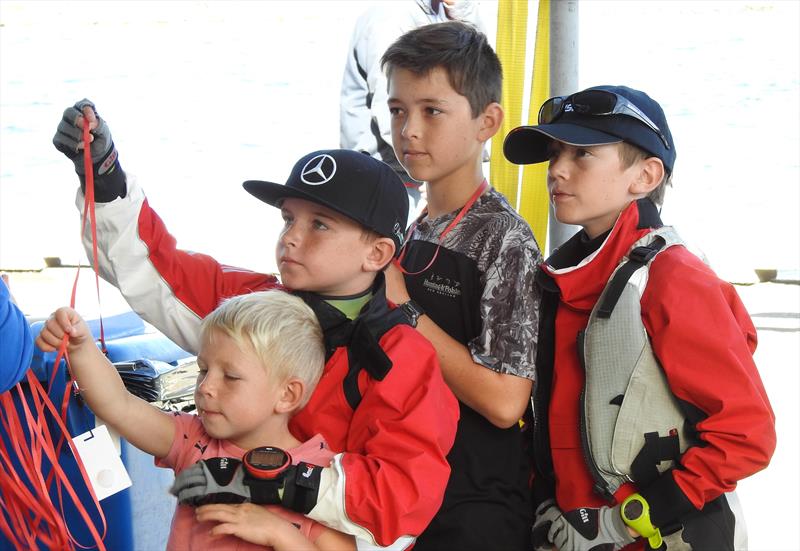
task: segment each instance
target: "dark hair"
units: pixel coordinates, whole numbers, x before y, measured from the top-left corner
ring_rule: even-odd
[[[490,45],[485,35],[472,26],[458,21],[425,25],[404,34],[389,47],[381,58],[381,66],[390,78],[393,70],[400,68],[408,70],[418,75],[426,75],[436,68],[441,67],[447,72],[450,84],[455,91],[468,99],[473,117],[477,117],[491,102],[500,102],[502,90],[502,69],[499,59]]]

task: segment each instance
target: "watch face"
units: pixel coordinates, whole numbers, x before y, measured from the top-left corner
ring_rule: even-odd
[[[640,501],[636,500],[630,500],[625,506],[624,511],[624,515],[627,519],[632,521],[638,519],[643,513],[643,505]]]
[[[412,327],[416,327],[419,318],[423,313],[421,309],[413,300],[409,300],[409,301],[400,305],[401,310],[402,310],[409,322]]]
[[[287,457],[284,451],[276,448],[258,448],[251,451],[249,455],[248,462],[252,467],[262,469],[274,469],[283,466]]]
[[[259,479],[275,479],[280,476],[291,466],[291,457],[289,453],[284,451],[279,448],[266,446],[253,449],[246,453],[243,460],[247,472],[252,476]]]

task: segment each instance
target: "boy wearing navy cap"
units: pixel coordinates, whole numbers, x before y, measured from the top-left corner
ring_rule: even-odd
[[[245,190],[281,210],[284,226],[275,249],[282,283],[312,307],[322,327],[327,355],[323,375],[305,408],[292,418],[289,429],[302,442],[319,432],[337,454],[329,466],[284,482],[280,504],[369,544],[406,549],[428,524],[441,503],[450,470],[446,456],[453,444],[458,416],[457,402],[442,378],[431,342],[409,326],[405,312],[386,300],[384,271],[401,245],[409,201],[403,184],[388,165],[361,153],[345,150],[312,151],[297,161],[285,185],[260,181],[245,181]],[[197,351],[200,322],[226,297],[279,287],[275,276],[224,266],[208,256],[180,251],[135,181],[122,172],[107,125],[98,117],[91,102],[84,100],[66,110],[54,139],[55,147],[73,159],[81,175],[80,129],[87,120],[93,130],[92,152],[96,184],[99,261],[101,276],[118,287],[139,314],[187,350]],[[209,493],[218,493],[224,482],[208,480],[200,463],[179,473],[173,489],[180,502],[192,502]],[[81,209],[85,198],[80,190],[77,201]]]
[[[537,359],[537,385],[534,393],[536,474],[533,494],[537,505],[533,536],[536,549],[617,549],[628,546],[675,549],[740,549],[745,530],[733,494],[737,481],[766,467],[775,448],[774,416],[752,356],[756,343],[756,331],[735,290],[686,248],[672,228],[662,225],[658,210],[675,164],[675,145],[661,107],[645,93],[622,86],[601,86],[545,101],[539,113],[539,125],[515,128],[505,139],[504,154],[517,165],[549,161],[547,184],[558,221],[584,227],[546,260],[536,282],[543,293]]]

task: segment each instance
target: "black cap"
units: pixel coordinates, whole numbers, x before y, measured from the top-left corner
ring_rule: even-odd
[[[383,236],[393,239],[397,253],[403,242],[408,213],[408,198],[404,183],[388,165],[366,154],[350,150],[339,149],[315,151],[304,156],[295,165],[285,184],[251,180],[244,182],[243,187],[257,198],[278,208],[282,200],[289,197],[302,199],[323,205],[340,213]]]
[[[617,94],[627,99],[646,115],[661,131],[669,146],[668,148],[657,133],[646,124],[632,117],[624,115],[605,115],[599,116],[585,115],[573,112],[566,112],[550,124],[517,127],[508,134],[504,142],[504,154],[509,161],[516,164],[533,164],[548,160],[547,146],[552,139],[575,146],[586,146],[603,145],[624,142],[632,144],[661,159],[668,173],[672,173],[676,157],[675,146],[663,111],[660,105],[645,93],[623,86],[597,86],[587,90],[603,90]]]

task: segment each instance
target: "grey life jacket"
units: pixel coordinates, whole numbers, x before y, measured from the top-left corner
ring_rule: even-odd
[[[644,487],[675,464],[682,453],[696,441],[677,400],[670,390],[663,370],[654,354],[641,317],[640,301],[647,284],[650,264],[657,255],[671,246],[684,244],[672,227],[664,226],[649,233],[634,244],[615,270],[592,311],[586,329],[578,335],[578,350],[585,373],[585,384],[581,398],[581,434],[588,467],[594,478],[596,491],[609,499],[624,482],[634,482]]]
[[[650,265],[659,253],[674,245],[685,245],[672,227],[663,226],[649,233],[634,244],[615,270],[592,311],[587,327],[578,337],[578,350],[585,373],[585,384],[581,399],[581,434],[586,463],[594,478],[596,491],[611,501],[618,488],[626,482],[634,482],[640,487],[647,487],[662,473],[675,465],[685,450],[699,442],[695,432],[670,389],[662,368],[654,354],[641,317],[641,298],[647,285]],[[724,502],[721,506],[733,517],[732,549],[747,550],[747,533],[743,512],[734,491],[723,494]],[[703,518],[681,520],[678,529],[662,534],[666,551],[692,551],[694,544],[684,539],[685,522],[702,524]]]

